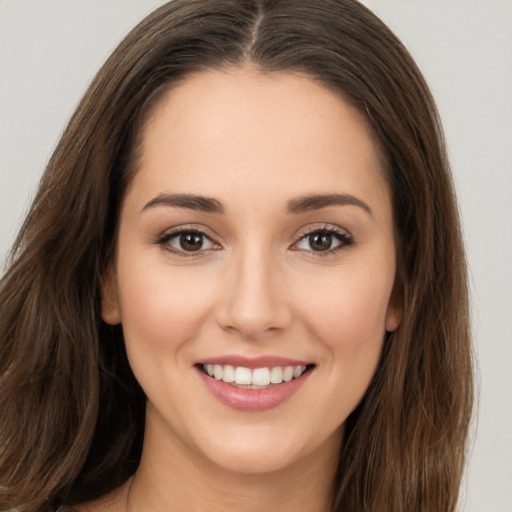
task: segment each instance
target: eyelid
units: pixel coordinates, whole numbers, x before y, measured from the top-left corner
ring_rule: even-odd
[[[169,229],[163,232],[153,243],[172,253],[181,257],[196,258],[203,256],[212,251],[222,249],[222,245],[211,235],[206,233],[206,228],[195,225],[181,225]],[[347,230],[335,225],[329,224],[323,224],[321,225],[302,227],[295,236],[295,240],[289,249],[295,251],[299,251],[313,255],[315,257],[319,257],[331,255],[354,244],[354,238]],[[205,249],[202,248],[196,251],[185,251],[169,245],[169,241],[183,233],[195,233],[207,239],[213,246]],[[297,247],[305,238],[316,233],[322,233],[334,236],[340,243],[333,248],[323,251],[317,251],[305,249]]]
[[[352,238],[352,236],[347,229],[341,227],[333,224],[321,223],[322,224],[308,225],[299,229],[296,237],[300,238],[316,232],[330,232],[337,233],[344,236]]]
[[[182,225],[167,230],[157,237],[154,243],[160,246],[165,250],[180,257],[191,258],[198,258],[213,250],[217,250],[221,248],[221,245],[210,235],[206,233],[204,229],[191,225],[190,226]],[[184,251],[170,245],[169,242],[173,239],[185,233],[194,233],[209,241],[214,246],[206,249],[202,248],[196,251]]]
[[[321,257],[331,255],[354,244],[354,238],[347,230],[331,224],[322,224],[324,225],[310,226],[305,229],[303,228],[296,236],[296,240],[290,248],[291,250],[302,251],[316,257]],[[298,248],[298,244],[311,235],[316,233],[323,233],[331,235],[337,238],[340,242],[340,244],[333,248],[325,251],[316,251]]]

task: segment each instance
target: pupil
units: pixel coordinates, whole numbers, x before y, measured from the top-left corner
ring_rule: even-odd
[[[180,236],[180,243],[182,248],[187,251],[196,251],[200,250],[203,244],[202,236],[195,233],[187,233]]]
[[[318,233],[316,234],[310,235],[309,240],[311,248],[316,251],[325,251],[330,249],[332,241],[332,235],[326,234],[322,234]]]

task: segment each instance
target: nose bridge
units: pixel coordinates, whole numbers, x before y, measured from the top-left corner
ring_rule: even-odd
[[[240,332],[244,337],[253,338],[284,328],[290,320],[290,313],[280,278],[282,274],[278,260],[264,242],[256,240],[241,247],[234,251],[226,273],[226,286],[223,303],[220,307],[220,322],[224,328]]]

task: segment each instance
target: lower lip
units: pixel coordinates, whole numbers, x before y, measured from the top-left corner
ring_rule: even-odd
[[[203,373],[201,370],[197,369],[200,376],[209,391],[222,403],[234,409],[242,411],[262,411],[274,408],[285,402],[293,396],[302,386],[310,375],[311,371],[306,372],[298,378],[263,389],[252,389],[238,388],[222,381],[223,380],[217,380]]]

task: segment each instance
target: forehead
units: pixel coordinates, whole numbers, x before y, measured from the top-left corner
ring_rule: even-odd
[[[230,193],[265,194],[271,186],[274,193],[280,190],[289,195],[300,195],[306,192],[329,192],[360,193],[378,188],[387,189],[380,152],[365,118],[338,95],[317,81],[302,75],[282,72],[263,74],[253,69],[232,68],[227,70],[202,72],[190,76],[166,94],[153,110],[144,127],[138,171],[134,180],[138,187],[147,188],[147,193],[155,194],[172,188],[173,192],[184,193],[192,192],[221,198]]]

